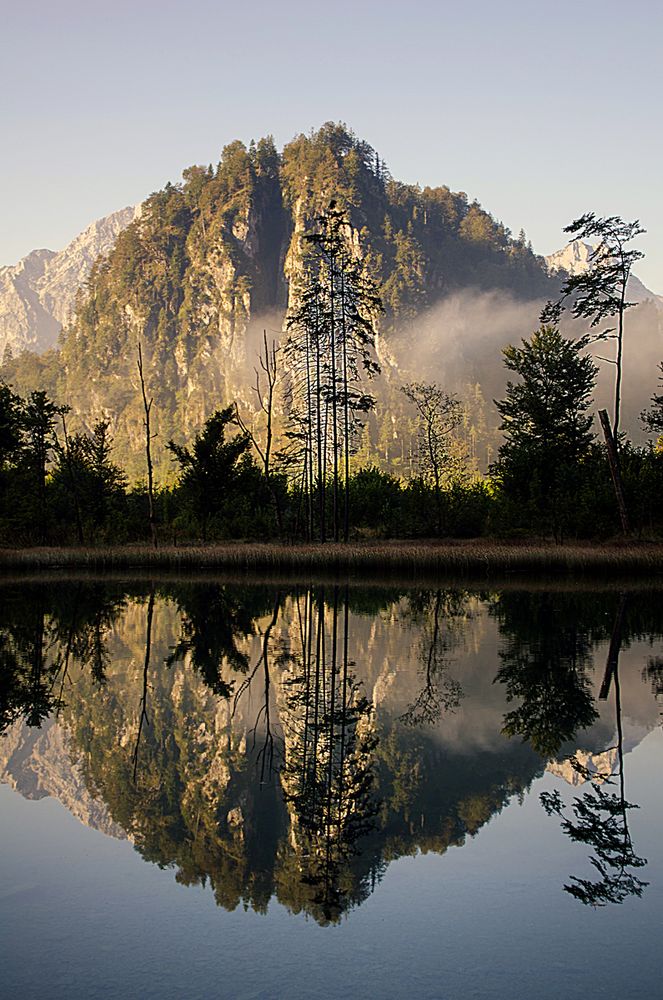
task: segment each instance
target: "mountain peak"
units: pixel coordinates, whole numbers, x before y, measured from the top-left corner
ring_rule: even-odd
[[[580,240],[573,240],[564,247],[544,258],[550,275],[563,270],[570,275],[582,274],[587,269],[589,262],[589,258],[594,249],[593,245]],[[629,279],[628,290],[629,299],[633,302],[639,303],[647,300],[653,300],[658,304],[663,302],[663,297],[658,295],[646,287],[638,277],[632,274]]]
[[[589,257],[594,249],[590,244],[580,240],[573,240],[563,248],[544,258],[546,262],[549,272],[553,273],[563,270],[572,276],[583,272],[587,269]]]
[[[141,206],[127,207],[95,221],[79,234],[62,250],[36,249],[12,266],[0,267],[0,359],[9,347],[15,356],[27,348],[41,353],[55,345],[61,326],[71,318],[77,291],[84,283],[94,262],[100,254],[106,254],[112,249],[118,234],[140,215]]]

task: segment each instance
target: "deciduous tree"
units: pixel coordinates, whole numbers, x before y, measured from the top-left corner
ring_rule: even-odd
[[[447,393],[435,383],[412,382],[403,386],[401,390],[416,408],[418,429],[420,469],[425,479],[429,480],[434,489],[436,504],[437,534],[442,532],[442,489],[445,483],[450,484],[463,472],[463,462],[458,450],[454,448],[454,432],[461,423],[463,414],[462,406],[456,397]]]

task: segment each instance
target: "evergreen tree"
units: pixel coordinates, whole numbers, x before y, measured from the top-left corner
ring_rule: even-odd
[[[55,404],[44,391],[38,390],[31,393],[22,410],[22,424],[25,440],[22,461],[35,490],[32,499],[34,507],[34,522],[37,527],[38,539],[42,544],[46,542],[48,510],[47,512],[46,479],[48,465],[53,453],[57,447],[56,420],[68,411],[68,407]]]
[[[57,443],[56,454],[57,458],[52,479],[55,492],[62,485],[66,499],[73,504],[76,515],[79,545],[84,543],[84,522],[96,532],[109,524],[112,514],[121,512],[128,480],[120,467],[111,461],[112,441],[107,420],[98,421],[94,426],[91,434],[81,433],[69,436],[63,414],[64,444]],[[112,526],[116,538],[119,530],[119,525],[116,521]],[[67,520],[65,510],[63,520]]]
[[[563,337],[555,327],[543,324],[521,347],[509,346],[503,351],[505,367],[520,377],[520,382],[507,382],[505,398],[496,404],[502,419],[501,427],[504,437],[493,471],[514,511],[519,513],[522,526],[550,529],[559,537],[570,522],[582,463],[590,454],[593,440],[592,417],[588,412],[598,369],[590,357],[582,354],[588,343],[587,337],[574,341]]]
[[[247,434],[241,433],[226,441],[226,429],[235,419],[235,406],[229,406],[222,410],[218,410],[207,420],[201,433],[196,436],[191,450],[170,440],[167,446],[179,466],[180,472],[179,486],[185,502],[190,508],[199,525],[203,541],[206,541],[210,518],[221,511],[231,498],[234,485],[237,479],[239,459],[246,453],[250,446],[250,439]]]
[[[15,460],[20,450],[22,442],[21,425],[21,398],[14,394],[7,385],[0,383],[0,472],[4,470],[6,466]]]
[[[354,232],[344,214],[332,200],[327,210],[317,218],[317,228],[305,235],[308,251],[297,304],[286,319],[290,335],[287,350],[291,363],[290,405],[296,439],[300,441],[303,453],[303,483],[310,497],[317,487],[320,504],[320,538],[326,538],[324,497],[328,469],[331,473],[333,539],[338,542],[341,532],[341,486],[344,492],[343,513],[343,537],[347,542],[349,534],[349,503],[350,457],[360,416],[373,408],[374,398],[362,390],[362,375],[371,377],[380,370],[374,355],[376,317],[381,308],[381,300],[371,279],[367,275],[355,243]]]

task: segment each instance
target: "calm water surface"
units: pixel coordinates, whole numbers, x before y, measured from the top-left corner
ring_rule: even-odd
[[[14,998],[485,998],[650,998],[661,995],[659,942],[663,905],[663,731],[663,591],[439,587],[422,589],[183,581],[128,582],[63,580],[0,585],[0,995]]]

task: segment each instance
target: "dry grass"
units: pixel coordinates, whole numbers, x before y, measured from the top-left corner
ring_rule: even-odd
[[[663,543],[627,543],[603,545],[578,544],[568,545],[473,541],[416,543],[394,542],[351,544],[232,544],[161,548],[156,551],[147,546],[83,548],[0,549],[0,573],[55,570],[122,571],[156,570],[189,574],[202,571],[223,570],[243,574],[322,576],[357,576],[374,583],[392,579],[411,580],[441,576],[484,578],[514,574],[591,577],[594,581],[632,575],[648,580],[663,575]]]

